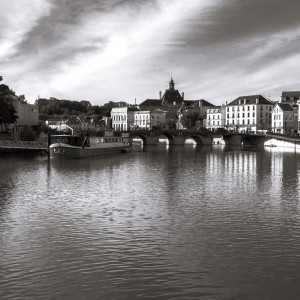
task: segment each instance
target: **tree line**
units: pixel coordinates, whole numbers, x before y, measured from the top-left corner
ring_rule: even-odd
[[[92,105],[89,101],[85,100],[78,101],[72,100],[59,99],[52,97],[49,99],[40,99],[36,100],[35,104],[39,107],[40,116],[40,120],[45,120],[53,118],[59,118],[66,119],[75,116],[90,116],[96,119],[101,119],[104,117],[110,117],[112,107],[127,105],[126,102],[116,102],[110,101],[102,106],[96,105]]]
[[[111,110],[113,107],[129,105],[125,102],[116,102],[110,101],[101,106],[97,105],[92,105],[89,101],[85,100],[78,101],[74,100],[59,99],[52,97],[48,99],[39,99],[34,102],[39,108],[39,117],[41,121],[55,118],[66,119],[73,117],[85,117],[89,116],[96,120],[100,120],[104,117],[111,117]],[[5,84],[0,84],[0,124],[14,123],[18,118],[12,102],[17,101],[23,103],[27,103],[24,95],[17,96],[16,93]],[[0,83],[3,79],[3,76],[0,76]]]

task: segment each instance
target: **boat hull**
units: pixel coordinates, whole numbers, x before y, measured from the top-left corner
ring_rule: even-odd
[[[49,149],[50,157],[53,158],[77,158],[98,157],[103,157],[119,153],[129,152],[131,147],[128,145],[119,146],[111,147],[93,148],[89,147],[84,148],[80,147],[72,147],[61,145],[51,145]]]

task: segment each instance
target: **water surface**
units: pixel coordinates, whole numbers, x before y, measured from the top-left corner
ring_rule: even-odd
[[[149,147],[144,150],[105,159],[59,160],[49,160],[42,156],[0,155],[0,299],[195,299],[300,299],[300,223],[299,204],[300,154],[272,148],[259,151],[241,151],[237,148],[207,147],[190,147]]]

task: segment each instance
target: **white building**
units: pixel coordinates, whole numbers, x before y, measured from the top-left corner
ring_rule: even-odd
[[[296,133],[298,128],[298,105],[285,103],[276,103],[272,111],[272,132],[276,133],[285,134],[289,134]]]
[[[256,133],[262,131],[271,131],[271,116],[273,107],[273,103],[269,100],[260,95],[253,95],[251,96],[243,96],[236,99],[227,105],[226,112],[226,123],[225,127],[229,130],[240,132],[252,132]]]
[[[112,126],[113,130],[118,131],[128,131],[130,127],[130,125],[134,123],[134,111],[132,111],[126,106],[122,107],[118,107],[112,108],[111,113],[112,122]]]
[[[152,111],[135,111],[134,114],[134,128],[147,129],[151,129],[154,127],[161,127],[161,128],[165,127],[167,119],[167,112],[160,109],[156,109]]]
[[[219,128],[224,128],[226,120],[226,115],[225,117],[226,111],[226,107],[224,106],[217,106],[207,109],[207,115],[206,128],[211,130],[215,130]]]

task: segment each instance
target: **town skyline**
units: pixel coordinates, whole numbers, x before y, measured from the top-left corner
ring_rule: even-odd
[[[238,0],[188,1],[158,1],[115,0],[111,1],[89,0],[83,4],[78,0],[69,1],[43,0],[23,0],[22,4],[6,0],[0,0],[2,9],[0,15],[3,20],[0,49],[0,67],[5,83],[13,88],[17,94],[23,94],[31,104],[39,97],[44,98],[54,97],[60,99],[87,100],[96,105],[102,105],[109,101],[124,101],[131,104],[140,103],[148,98],[158,98],[159,92],[168,88],[168,83],[172,75],[179,93],[184,92],[187,100],[205,99],[215,105],[220,105],[242,96],[260,94],[274,101],[280,100],[281,91],[298,91],[300,72],[300,56],[298,52],[298,38],[300,34],[300,22],[298,15],[300,3],[293,0],[287,2],[266,0],[262,2],[257,0],[247,0],[240,4]]]

